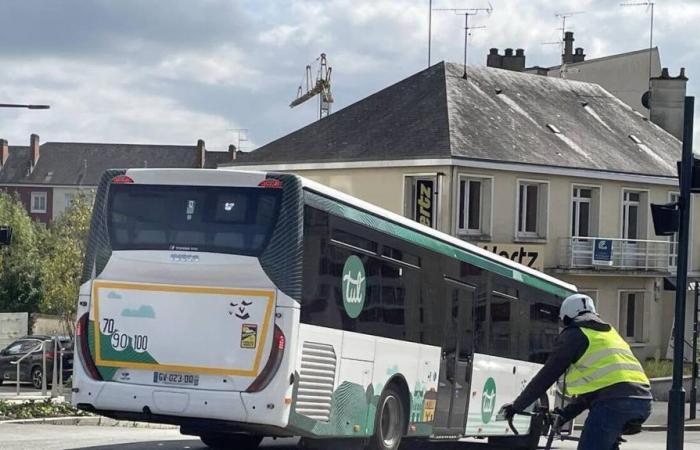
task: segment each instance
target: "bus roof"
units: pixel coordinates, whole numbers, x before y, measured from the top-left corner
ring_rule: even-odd
[[[372,226],[402,239],[415,240],[417,244],[457,258],[532,286],[555,294],[564,297],[577,291],[575,286],[481,248],[445,233],[426,226],[405,217],[300,176],[304,189],[320,194],[330,202],[342,203],[355,209],[355,212],[342,208],[348,218],[361,220],[362,213],[369,214],[375,218],[386,219],[387,223],[372,221],[361,221],[366,225]]]

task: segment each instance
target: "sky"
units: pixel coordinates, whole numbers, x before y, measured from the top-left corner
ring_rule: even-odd
[[[51,104],[51,110],[0,109],[0,136],[13,145],[28,145],[30,133],[40,134],[41,141],[109,142],[194,145],[198,139],[204,139],[209,150],[224,150],[233,142],[246,152],[317,120],[318,106],[316,99],[290,110],[306,65],[314,62],[324,51],[332,68],[334,112],[427,67],[429,0],[0,0],[0,103]],[[617,0],[490,0],[491,14],[482,11],[469,19],[473,28],[469,49],[469,64],[484,65],[489,48],[524,48],[528,65],[550,66],[560,63],[560,46],[545,43],[561,40],[561,23],[555,13],[581,12],[567,19],[567,30],[575,32],[575,47],[583,47],[588,59],[649,47],[650,15],[646,6],[622,7]],[[675,76],[685,66],[689,95],[696,95],[700,70],[700,42],[695,32],[700,19],[700,0],[656,0],[654,22],[654,45],[660,48],[661,62]],[[448,11],[434,11],[432,25],[432,64],[442,60],[461,63],[463,57],[464,17]],[[488,0],[432,0],[433,8],[489,8]]]

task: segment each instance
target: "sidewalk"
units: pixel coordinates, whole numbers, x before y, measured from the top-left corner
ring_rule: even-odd
[[[43,397],[41,390],[37,390],[27,384],[22,384],[20,387],[20,395],[17,397],[16,390],[16,386],[13,384],[3,384],[0,388],[0,401],[5,401],[13,403],[31,401],[41,401],[50,398],[50,387],[47,391],[47,395]],[[64,387],[62,394],[57,396],[57,399],[61,399],[61,401],[70,401],[71,391],[70,393],[70,388]]]

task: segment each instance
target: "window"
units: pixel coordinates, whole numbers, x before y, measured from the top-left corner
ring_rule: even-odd
[[[669,248],[669,265],[672,269],[677,267],[678,249],[678,233],[674,233],[674,234],[668,238],[670,243]],[[671,203],[678,202],[680,196],[678,192],[670,192],[669,195],[669,202]]]
[[[643,342],[644,338],[644,320],[645,298],[644,292],[620,292],[619,323],[618,332],[627,340],[633,342]]]
[[[31,204],[30,213],[47,213],[47,192],[31,192]]]
[[[622,237],[626,239],[633,240],[644,239],[646,235],[646,212],[648,208],[647,204],[647,196],[646,192],[641,191],[623,190],[622,217]]]
[[[404,215],[422,224],[433,228],[437,228],[437,218],[438,214],[437,201],[437,177],[431,176],[405,176],[404,197]]]
[[[64,195],[65,203],[66,207],[70,207],[73,202],[75,198],[75,193],[65,193]]]
[[[598,218],[599,188],[586,186],[573,186],[572,196],[571,225],[571,237],[588,237],[597,236],[598,232],[597,228]]]
[[[548,184],[543,182],[529,181],[519,181],[518,185],[516,238],[527,238],[542,239],[546,238],[547,218]]]
[[[489,235],[491,226],[490,224],[491,212],[491,179],[487,178],[466,176],[460,176],[459,181],[458,210],[458,233],[472,235]]]

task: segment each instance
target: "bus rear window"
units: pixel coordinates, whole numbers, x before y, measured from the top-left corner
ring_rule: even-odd
[[[117,250],[165,250],[198,251],[258,256],[266,244],[276,222],[281,190],[249,187],[175,186],[132,184],[115,184],[110,187],[107,215],[107,223],[112,249]]]

